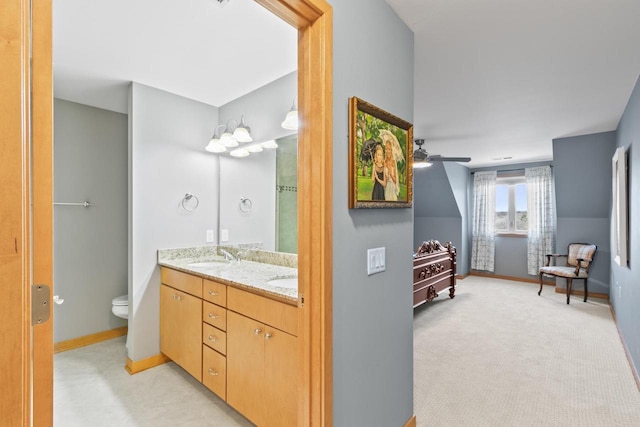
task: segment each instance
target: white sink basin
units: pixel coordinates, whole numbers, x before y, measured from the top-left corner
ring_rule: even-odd
[[[213,261],[199,262],[187,264],[188,267],[209,268],[213,267],[217,267],[229,263],[226,261],[221,260],[217,261]]]
[[[298,287],[298,278],[296,277],[291,277],[287,278],[276,278],[268,281],[267,284],[272,286],[289,289],[297,289]]]

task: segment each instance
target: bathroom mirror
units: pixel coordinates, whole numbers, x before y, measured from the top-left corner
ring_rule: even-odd
[[[224,245],[249,244],[259,243],[262,249],[269,251],[297,253],[297,134],[276,139],[277,149],[266,149],[262,152],[242,158],[236,158],[228,156],[220,156],[220,185],[219,244]]]

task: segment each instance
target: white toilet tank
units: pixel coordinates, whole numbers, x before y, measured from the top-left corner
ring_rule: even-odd
[[[124,295],[116,297],[112,301],[112,311],[115,316],[125,319],[128,319],[128,306],[129,302],[128,299],[128,295]]]

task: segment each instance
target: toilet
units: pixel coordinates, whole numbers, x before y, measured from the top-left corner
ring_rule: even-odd
[[[115,316],[125,319],[128,319],[128,303],[129,305],[128,295],[123,295],[117,297],[112,300],[112,311]]]

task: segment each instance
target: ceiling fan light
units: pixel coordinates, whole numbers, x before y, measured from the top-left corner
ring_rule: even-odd
[[[413,167],[414,169],[418,169],[430,167],[432,166],[432,163],[431,163],[427,161],[418,161],[413,163]]]

